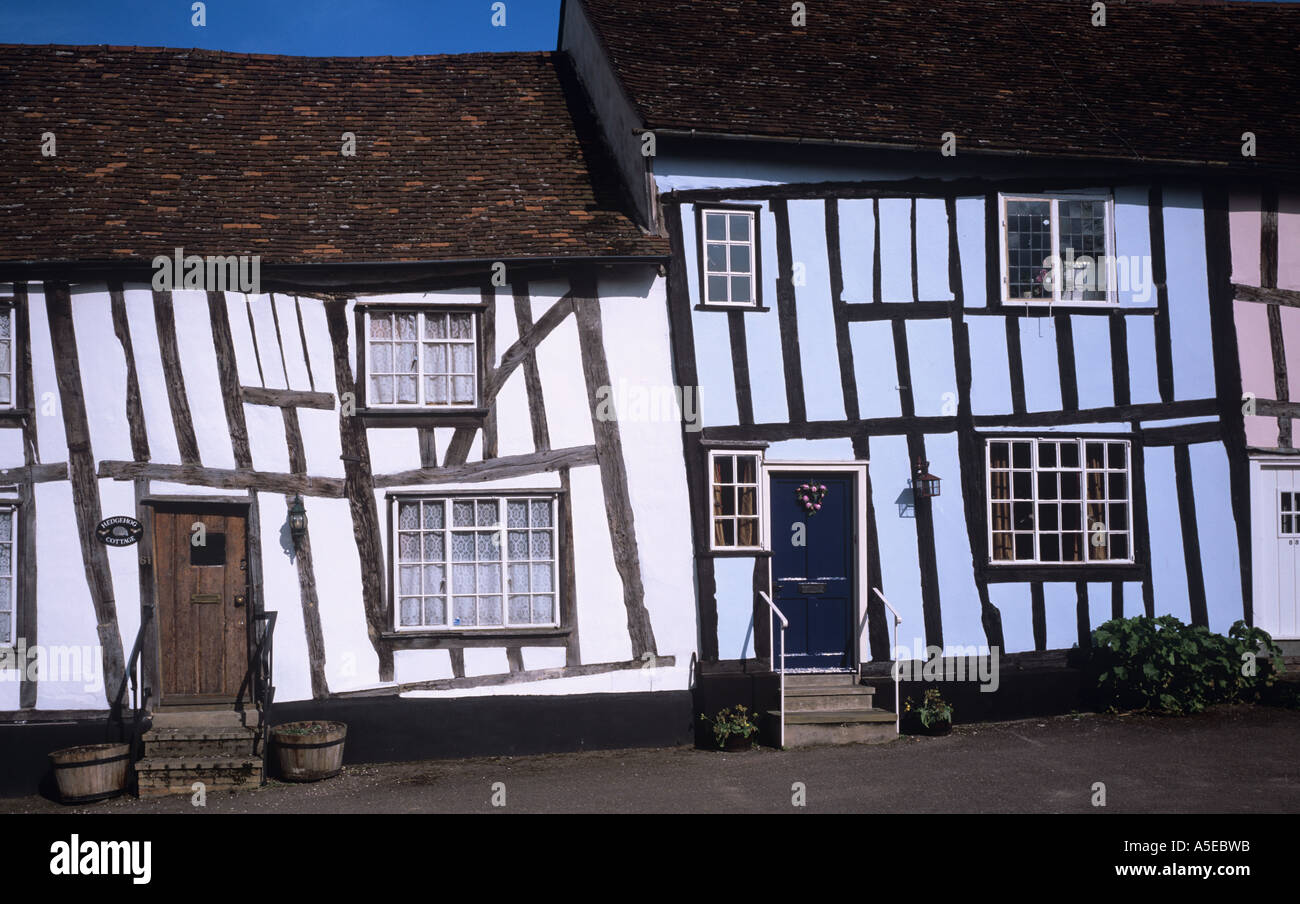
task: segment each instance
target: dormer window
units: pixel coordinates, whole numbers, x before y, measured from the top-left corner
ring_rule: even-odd
[[[700,242],[700,274],[702,303],[707,306],[755,308],[761,303],[757,207],[711,207],[699,209],[698,223]]]
[[[1113,201],[1109,195],[1071,193],[1058,195],[1000,195],[1002,303],[1010,304],[1044,305],[1059,304],[1112,304],[1117,302],[1114,272]]]

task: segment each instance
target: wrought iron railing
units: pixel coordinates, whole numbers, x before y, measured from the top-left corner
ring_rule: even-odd
[[[146,685],[142,690],[140,659],[145,634],[152,620],[154,609],[153,605],[147,604],[142,607],[141,621],[118,689],[110,708],[107,729],[107,740],[129,743],[128,782],[133,785],[135,781],[135,766],[138,756],[141,720],[150,700],[152,689]],[[129,685],[133,713],[129,736],[123,712]]]
[[[769,650],[770,664],[773,670],[779,672],[780,710],[780,721],[779,746],[784,749],[785,743],[786,703],[785,696],[785,638],[788,620],[766,592],[759,591],[760,595],[769,607],[769,640],[772,635],[772,617],[773,613],[780,621],[780,665],[778,669],[769,644]]]
[[[898,651],[897,630],[902,621],[901,617],[883,594],[879,588],[872,588],[875,594],[893,615],[893,647],[894,663],[891,670],[894,683],[895,693],[896,735],[900,732],[901,715],[900,706],[900,663],[897,657]]]
[[[269,733],[269,716],[275,693],[273,682],[273,636],[277,615],[275,611],[257,613],[253,619],[253,652],[236,700],[236,710],[242,710],[246,692],[250,702],[258,714],[258,724],[254,738],[254,755],[261,755],[263,765],[261,783],[266,783],[267,752]]]

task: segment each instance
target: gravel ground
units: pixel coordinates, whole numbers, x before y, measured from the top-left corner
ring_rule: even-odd
[[[204,811],[238,813],[394,813],[537,812],[620,813],[802,812],[1015,813],[1093,812],[1094,782],[1105,783],[1106,813],[1300,813],[1300,711],[1227,705],[1196,716],[1167,718],[1139,715],[1082,715],[960,726],[947,738],[904,738],[881,745],[724,753],[686,748],[648,749],[349,766],[340,777],[310,785],[271,783],[262,790],[208,794]],[[0,800],[0,813],[197,813],[188,796],[151,800],[120,799],[82,807],[65,807],[41,797]],[[798,810],[791,804],[795,782],[804,786],[807,806]],[[494,783],[504,783],[505,807],[493,806]]]

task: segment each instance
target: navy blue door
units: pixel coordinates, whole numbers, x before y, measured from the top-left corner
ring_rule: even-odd
[[[793,669],[849,669],[853,667],[852,643],[854,620],[854,570],[856,557],[854,479],[851,474],[783,472],[770,477],[772,564],[774,600],[789,621],[786,637],[786,666]],[[797,496],[799,486],[813,482],[826,488],[817,513],[809,516]],[[779,654],[779,631],[772,638],[774,654]]]

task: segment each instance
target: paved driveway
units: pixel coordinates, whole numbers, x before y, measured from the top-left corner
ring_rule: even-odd
[[[260,791],[208,795],[205,812],[347,813],[370,812],[889,812],[1093,812],[1094,783],[1105,783],[1106,812],[1300,812],[1300,712],[1263,707],[1233,706],[1185,718],[1085,715],[963,726],[946,738],[903,738],[884,745],[723,753],[685,748],[594,752],[515,758],[490,758],[349,767],[341,777],[313,785],[272,784]],[[38,797],[0,801],[0,812],[196,812],[188,797],[143,801],[125,799],[70,809]],[[792,806],[795,782],[804,785],[806,808]],[[504,784],[504,807],[492,806],[495,783]]]

